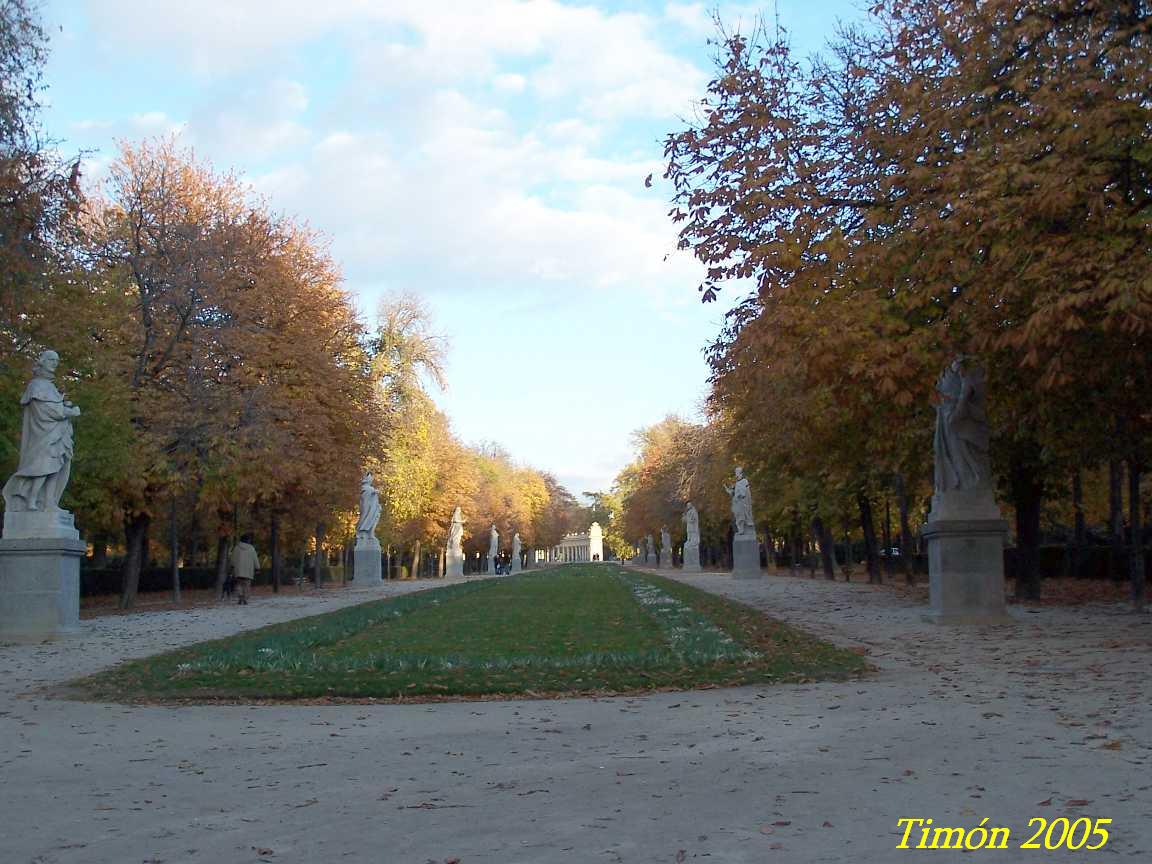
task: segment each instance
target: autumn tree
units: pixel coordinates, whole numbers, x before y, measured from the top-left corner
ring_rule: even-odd
[[[1149,314],[1148,6],[1142,3],[893,0],[873,5],[867,26],[843,29],[823,54],[807,65],[795,59],[783,31],[724,35],[718,70],[700,122],[667,139],[668,177],[674,182],[681,243],[707,264],[706,299],[733,277],[753,278],[758,291],[738,309],[714,357],[719,393],[729,407],[741,399],[771,404],[773,413],[831,419],[830,432],[798,442],[828,457],[825,476],[856,488],[862,509],[878,479],[921,473],[909,455],[931,426],[930,389],[936,372],[953,352],[975,353],[988,368],[997,468],[1013,501],[1025,566],[1017,590],[1032,594],[1039,505],[1062,458],[1124,458],[1138,473],[1147,432],[1132,394],[1142,392]],[[801,367],[793,395],[801,412],[754,389],[790,372],[791,362]],[[766,413],[743,429],[771,437],[785,435]],[[1095,424],[1067,424],[1069,410],[1095,418]]]

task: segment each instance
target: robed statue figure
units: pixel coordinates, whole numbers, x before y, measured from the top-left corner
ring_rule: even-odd
[[[991,489],[992,475],[989,448],[989,433],[985,404],[985,381],[983,368],[978,364],[967,362],[962,355],[956,357],[942,373],[937,383],[937,418],[934,443],[935,457],[935,491],[939,493],[954,490]]]
[[[462,517],[461,509],[458,505],[454,510],[450,525],[446,547],[448,555],[462,556],[462,544],[464,529],[464,521]]]
[[[381,508],[378,491],[373,487],[373,475],[369,472],[364,475],[362,479],[360,501],[360,515],[356,530],[356,535],[368,537],[374,536],[376,527],[381,515]]]
[[[691,502],[688,501],[683,517],[686,528],[686,539],[685,544],[689,546],[698,545],[700,537],[699,530],[699,515],[697,510]]]
[[[56,511],[68,481],[73,453],[73,434],[71,418],[81,415],[80,409],[64,399],[53,380],[59,361],[57,353],[51,350],[41,353],[33,368],[33,376],[21,397],[22,415],[22,432],[18,468],[3,488],[6,511]]]

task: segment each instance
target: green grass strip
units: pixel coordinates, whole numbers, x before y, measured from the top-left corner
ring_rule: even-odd
[[[612,692],[842,677],[864,670],[862,658],[776,622],[747,607],[673,581],[604,564],[566,567],[502,578],[454,585],[369,603],[261,629],[128,663],[76,683],[80,693],[107,699],[203,699],[396,698],[409,696]]]

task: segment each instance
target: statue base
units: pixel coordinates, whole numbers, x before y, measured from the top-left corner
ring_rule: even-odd
[[[700,572],[701,568],[699,556],[699,548],[698,544],[685,544],[683,549],[682,572]]]
[[[74,524],[73,513],[57,508],[52,510],[34,511],[5,511],[4,515],[2,536],[4,540],[27,539],[60,539],[79,540],[80,536]]]
[[[951,520],[998,520],[1002,518],[991,487],[981,489],[956,489],[943,492],[936,492],[931,499],[930,512],[927,518],[928,523]]]
[[[354,549],[353,574],[353,580],[357,586],[372,585],[379,585],[383,583],[381,549],[379,542],[375,536],[357,536]]]
[[[68,637],[80,633],[79,610],[79,565],[87,550],[87,544],[76,538],[12,538],[5,536],[0,542],[0,642],[37,642]]]
[[[924,524],[922,535],[927,544],[930,582],[930,611],[923,617],[928,621],[941,624],[994,624],[1011,623],[1015,620],[1007,613],[1005,599],[1003,551],[1008,535],[1008,523],[1001,518],[969,519],[933,519]],[[937,511],[934,498],[933,515]]]
[[[445,568],[445,578],[463,578],[463,553],[454,553],[450,550],[448,550],[445,557],[446,561]]]
[[[513,556],[513,557],[510,563],[510,567],[509,571],[510,575],[521,573],[523,569],[521,564],[521,560],[519,556]]]
[[[671,557],[669,551],[660,551],[657,566],[660,569],[670,569],[672,566]]]
[[[763,577],[763,572],[760,567],[760,554],[759,543],[755,536],[744,537],[738,535],[733,538],[733,566],[732,577],[739,579],[758,579]]]

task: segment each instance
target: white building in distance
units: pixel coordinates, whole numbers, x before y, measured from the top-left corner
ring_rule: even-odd
[[[602,528],[594,521],[587,532],[566,534],[558,545],[550,549],[536,549],[535,554],[536,564],[600,562],[604,561]]]

